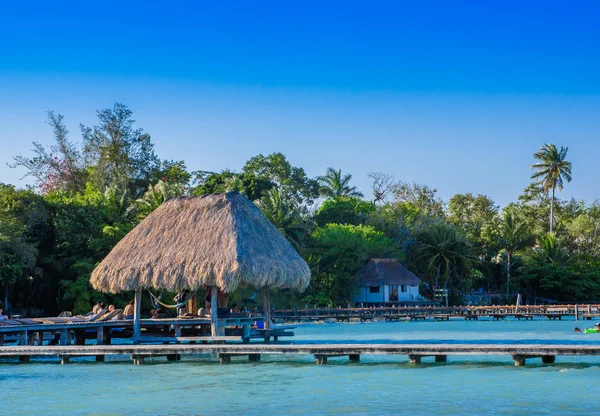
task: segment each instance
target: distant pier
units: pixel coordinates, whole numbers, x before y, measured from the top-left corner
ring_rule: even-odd
[[[481,318],[493,320],[503,320],[510,317],[519,320],[532,320],[537,317],[552,320],[561,320],[565,317],[573,317],[578,320],[585,320],[600,319],[600,304],[588,305],[522,305],[518,307],[513,305],[477,306],[455,306],[451,307],[433,306],[388,306],[364,308],[311,308],[274,311],[271,316],[274,322],[284,323],[301,322],[309,322],[331,320],[340,322],[381,320],[386,321],[411,321],[426,320],[447,321],[451,319],[470,320],[477,320]]]

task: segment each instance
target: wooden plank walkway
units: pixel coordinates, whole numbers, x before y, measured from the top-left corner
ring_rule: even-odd
[[[567,356],[600,356],[600,345],[522,344],[295,344],[174,344],[168,345],[114,345],[108,346],[96,345],[74,346],[8,346],[0,347],[0,358],[13,358],[23,362],[29,361],[31,357],[58,357],[64,365],[74,358],[88,356],[96,357],[96,361],[104,361],[106,356],[129,355],[135,364],[143,364],[145,359],[164,356],[171,360],[178,360],[182,355],[203,354],[216,355],[222,363],[229,363],[232,357],[246,356],[253,361],[258,361],[262,355],[313,355],[318,364],[325,364],[330,357],[348,356],[352,361],[359,361],[361,355],[407,355],[411,363],[419,364],[424,357],[434,357],[435,361],[445,362],[448,355],[465,355],[476,356],[509,355],[517,366],[525,365],[527,359],[541,358],[543,363],[554,363],[556,355]]]

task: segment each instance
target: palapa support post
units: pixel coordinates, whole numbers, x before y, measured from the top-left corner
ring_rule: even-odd
[[[138,288],[135,292],[134,307],[134,332],[133,330],[134,343],[136,342],[134,338],[139,338],[141,335],[141,327],[140,318],[141,306],[142,292],[142,288]]]
[[[211,321],[211,336],[214,337],[218,336],[218,288],[215,286],[211,286],[211,309],[210,313]]]
[[[271,329],[271,310],[270,305],[269,290],[267,286],[265,286],[261,289],[263,300],[263,309],[265,321],[265,325],[264,326],[265,330],[270,331]]]

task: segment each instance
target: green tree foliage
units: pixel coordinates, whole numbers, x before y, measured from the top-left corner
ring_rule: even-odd
[[[356,273],[370,258],[377,257],[403,259],[403,255],[396,244],[380,232],[368,226],[356,225],[329,224],[315,230],[311,236],[310,243],[305,256],[312,272],[312,277],[307,302],[312,303],[342,305],[352,301],[356,291]]]
[[[350,186],[351,174],[342,174],[341,169],[336,169],[328,167],[325,175],[317,178],[320,185],[320,191],[321,195],[327,198],[356,197],[361,197],[364,195],[359,192],[355,186]]]
[[[489,197],[480,194],[475,196],[469,192],[465,194],[456,194],[448,202],[447,218],[449,222],[455,226],[468,237],[469,240],[480,244],[482,243],[482,232],[486,226],[490,226],[498,212],[498,207]]]
[[[551,191],[551,198],[550,202],[551,206],[550,213],[549,229],[552,234],[555,220],[554,215],[555,191],[558,187],[559,191],[563,189],[564,181],[571,182],[572,177],[571,175],[572,163],[566,160],[568,147],[557,149],[554,144],[544,144],[539,151],[534,154],[534,158],[539,161],[530,167],[535,171],[531,178],[535,180],[542,188],[546,192]]]
[[[448,288],[454,278],[460,284],[460,278],[470,274],[472,264],[475,260],[472,253],[472,248],[466,237],[462,234],[453,226],[440,221],[437,221],[421,232],[418,238],[420,244],[416,254],[417,259],[425,266],[424,270],[436,276],[434,286],[438,287],[440,277],[444,278],[444,288]]]
[[[421,184],[404,182],[402,181],[393,186],[392,193],[394,198],[394,202],[406,205],[411,209],[419,213],[420,215],[435,218],[443,218],[444,214],[444,206],[443,201],[436,196],[437,190]]]
[[[318,183],[314,180],[308,178],[303,168],[292,166],[285,156],[280,153],[274,153],[267,156],[260,154],[250,159],[244,166],[241,173],[264,181],[268,181],[295,200],[296,204],[300,205],[307,204],[312,204],[313,200],[319,196]],[[259,199],[260,197],[249,199]]]
[[[135,213],[138,220],[142,220],[157,208],[170,197],[179,197],[184,195],[185,190],[182,185],[175,183],[171,183],[167,181],[159,180],[157,184],[153,185],[149,185],[148,190],[144,193],[142,197],[135,200],[128,210],[131,213]]]
[[[33,141],[33,150],[34,156],[30,158],[21,155],[14,157],[14,163],[11,167],[22,167],[26,169],[25,177],[31,176],[42,193],[48,193],[54,191],[79,192],[84,190],[87,175],[81,155],[76,146],[68,139],[68,131],[64,123],[64,116],[51,111],[47,113],[48,123],[53,129],[55,144],[51,147],[49,152],[39,143]]]
[[[13,293],[13,300],[19,299],[20,301],[29,302],[36,301],[34,289],[39,286],[43,277],[42,270],[37,267],[42,242],[47,238],[49,216],[47,208],[43,199],[29,190],[16,190],[13,186],[0,184],[0,284],[3,288],[4,303],[8,304],[9,290]]]
[[[374,204],[355,197],[340,197],[338,198],[325,200],[318,208],[314,216],[314,220],[318,226],[323,226],[331,223],[355,225],[365,224],[370,216],[376,209]]]
[[[301,245],[305,239],[309,229],[307,224],[294,206],[294,202],[279,189],[271,189],[265,193],[262,199],[256,201],[257,205],[265,215],[296,249],[300,251]]]
[[[81,125],[84,149],[84,156],[89,167],[90,180],[94,187],[103,192],[110,186],[114,186],[120,192],[128,192],[135,197],[146,189],[152,172],[159,167],[159,162],[154,152],[151,137],[140,128],[134,128],[133,112],[125,105],[116,103],[112,109],[105,109],[97,112],[98,124],[92,127]]]
[[[245,173],[239,174],[227,170],[220,173],[206,172],[196,172],[196,177],[199,184],[191,190],[191,195],[202,195],[212,193],[218,193],[227,192],[235,190],[243,194],[249,199],[253,201],[261,199],[267,191],[274,188],[275,184],[268,179],[258,177],[252,173]]]
[[[531,246],[535,242],[528,223],[520,216],[514,206],[509,206],[503,212],[501,216],[497,217],[495,223],[484,230],[485,238],[493,244],[500,250],[499,255],[504,255],[505,259],[506,289],[506,298],[508,299],[510,291],[510,285],[511,275],[513,268],[513,256],[519,251]]]

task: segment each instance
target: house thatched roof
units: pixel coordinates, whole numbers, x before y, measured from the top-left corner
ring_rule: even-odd
[[[310,271],[305,262],[290,244],[253,203],[237,192],[168,199],[120,241],[92,273],[91,282],[94,288],[113,293],[141,288],[163,288],[168,290],[193,289],[215,285],[229,294],[240,285],[265,286],[303,290],[309,285]]]
[[[364,266],[358,271],[359,281],[358,283],[359,287],[369,287],[385,285],[409,285],[413,286],[421,284],[421,280],[415,275],[407,269],[395,259],[391,259],[373,258]]]

